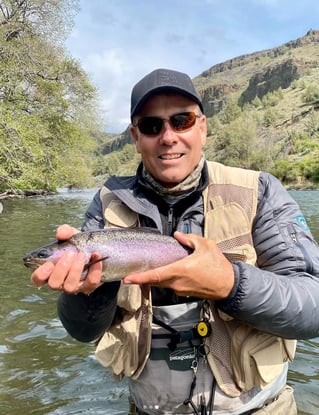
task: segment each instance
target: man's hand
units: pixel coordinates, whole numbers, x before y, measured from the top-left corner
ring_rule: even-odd
[[[94,263],[89,269],[85,280],[81,281],[81,275],[86,262],[85,255],[82,253],[66,252],[63,255],[55,265],[51,262],[47,262],[35,270],[31,276],[31,282],[35,287],[40,287],[46,284],[53,290],[63,291],[70,294],[75,294],[81,292],[85,294],[89,294],[95,290],[101,283],[102,263],[100,262]],[[69,239],[74,234],[79,232],[78,230],[68,225],[62,225],[57,228],[56,236],[58,240],[64,240]],[[100,257],[98,253],[93,253],[91,259],[95,260]]]
[[[235,279],[232,265],[223,254],[214,241],[192,234],[184,234],[179,232],[175,232],[174,236],[181,244],[194,250],[194,252],[187,257],[172,264],[143,272],[128,275],[124,278],[123,282],[127,284],[148,284],[161,287],[171,288],[180,296],[191,296],[215,300],[219,300],[227,298],[233,288]]]

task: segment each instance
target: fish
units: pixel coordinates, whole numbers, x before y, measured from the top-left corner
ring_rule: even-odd
[[[28,268],[35,270],[41,265],[48,261],[56,264],[63,254],[68,251],[85,253],[86,259],[86,263],[82,275],[82,279],[85,279],[89,267],[100,260],[103,264],[101,282],[109,282],[121,280],[125,276],[131,273],[140,272],[170,264],[184,258],[189,255],[192,251],[191,249],[182,245],[173,237],[161,234],[155,230],[147,228],[109,228],[107,229],[92,231],[86,231],[77,233],[67,240],[58,240],[38,248],[26,254],[23,259],[24,265]],[[228,254],[232,256],[232,260],[244,260],[244,255],[238,254]],[[97,260],[91,260],[92,253],[99,252],[101,258]]]
[[[102,282],[108,282],[120,280],[126,275],[130,273],[139,272],[169,264],[185,257],[190,253],[190,250],[180,244],[175,238],[161,234],[155,230],[151,230],[147,228],[110,228],[101,230],[80,232],[75,234],[67,240],[62,241],[58,240],[27,253],[23,259],[25,266],[34,270],[47,261],[53,262],[55,264],[64,253],[68,251],[85,253],[86,259],[86,263],[82,277],[84,280],[88,268],[96,261],[91,261],[91,254],[98,251],[101,256],[102,268]]]

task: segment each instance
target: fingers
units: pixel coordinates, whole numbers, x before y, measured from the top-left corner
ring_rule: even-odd
[[[85,280],[81,281],[80,282],[78,286],[78,292],[81,292],[88,295],[91,293],[98,287],[102,284],[101,280],[102,270],[102,266],[103,268],[102,262],[95,262],[90,266],[86,276]],[[97,253],[92,255],[91,260],[94,261],[101,258],[100,254]]]
[[[51,289],[56,290],[61,290],[67,293],[76,293],[78,289],[82,273],[86,262],[86,256],[82,253],[76,254],[72,252],[66,254],[58,261],[54,270],[51,275],[50,279],[48,281],[48,285]]]
[[[194,250],[198,248],[203,244],[206,244],[208,240],[205,238],[201,236],[194,234],[185,234],[177,231],[175,232],[174,233],[174,237],[178,242],[186,247],[190,248]],[[214,243],[215,242],[211,241],[210,242],[214,244]]]
[[[175,231],[174,236],[178,242],[194,251],[191,254],[182,259],[165,266],[144,272],[127,275],[122,281],[126,284],[149,284],[155,286],[172,289],[177,295],[184,296],[194,296],[200,298],[208,298],[214,300],[219,300],[227,298],[233,288],[235,281],[234,270],[231,263],[227,260],[220,249],[215,242],[201,236],[192,234],[183,234]]]
[[[34,286],[39,288],[47,283],[47,281],[49,278],[54,268],[54,264],[51,262],[46,262],[41,266],[34,271],[31,276],[31,282]]]
[[[75,234],[79,232],[79,230],[67,224],[63,224],[58,227],[56,231],[56,236],[58,240],[64,240],[68,239],[74,235]]]
[[[90,266],[84,281],[82,280],[84,267],[87,262],[86,256],[82,253],[66,252],[55,265],[49,261],[35,270],[31,277],[31,282],[35,287],[40,287],[46,284],[53,290],[65,292],[69,294],[73,294],[82,293],[89,294],[95,290],[101,284],[102,266],[102,262],[97,262]],[[98,253],[91,255],[93,260],[99,259],[100,255]]]
[[[61,258],[57,262],[47,282],[48,286],[53,290],[61,290],[64,284],[65,280],[68,276],[71,271],[76,258],[77,254],[73,252],[65,252]]]
[[[147,284],[159,286],[162,284],[160,283],[165,283],[166,278],[165,273],[165,267],[161,267],[156,269],[128,275],[123,280],[124,285],[125,284]],[[169,275],[171,274],[170,272]]]
[[[174,263],[151,270],[146,271],[138,273],[131,274],[127,276],[123,279],[123,284],[147,284],[164,287],[168,287],[173,288],[172,284],[175,282],[176,277],[182,274],[183,276],[184,265],[183,267],[184,260],[181,260]],[[177,241],[183,245],[194,250],[199,243],[199,241],[205,239],[197,235],[191,234],[184,234],[180,232],[175,232],[174,235]]]

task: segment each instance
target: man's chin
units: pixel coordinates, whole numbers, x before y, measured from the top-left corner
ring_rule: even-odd
[[[169,177],[162,177],[161,180],[159,180],[162,186],[168,188],[173,188],[180,184],[186,177],[180,176],[173,176]]]

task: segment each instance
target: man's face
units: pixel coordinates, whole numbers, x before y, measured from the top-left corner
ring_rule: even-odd
[[[164,186],[169,188],[175,186],[186,178],[195,168],[198,164],[201,158],[202,148],[206,142],[206,118],[203,114],[200,118],[196,118],[195,125],[183,132],[177,132],[173,130],[169,122],[165,121],[162,129],[157,135],[150,135],[142,134],[137,126],[131,126],[131,134],[134,140],[136,146],[137,152],[141,154],[142,162],[150,174]],[[138,116],[136,117],[136,121],[145,116],[159,117],[165,119],[177,113],[192,112],[200,114],[199,106],[191,100],[184,96],[179,94],[159,94],[150,97],[146,102]]]

